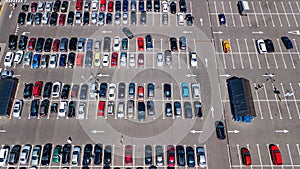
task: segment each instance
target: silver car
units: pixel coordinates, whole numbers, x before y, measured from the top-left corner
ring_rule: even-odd
[[[146,24],[147,20],[147,18],[146,11],[141,11],[140,18],[140,24],[142,25]]]
[[[80,165],[80,161],[81,147],[80,146],[74,146],[72,154],[72,166],[78,166],[79,163]]]
[[[31,65],[31,61],[32,55],[33,53],[29,51],[28,50],[25,54],[24,59],[24,66],[30,66]]]
[[[22,151],[20,155],[20,164],[27,164],[29,160],[29,156],[31,151],[31,148],[32,146],[28,144],[24,146]]]
[[[131,24],[136,24],[137,20],[136,12],[132,11],[131,14]]]
[[[168,14],[162,14],[162,22],[164,25],[168,24]]]
[[[125,97],[125,83],[121,82],[123,83],[119,83],[118,92],[118,98],[120,99],[124,99]]]
[[[39,164],[40,157],[41,153],[41,146],[39,145],[37,145],[33,148],[31,160],[31,165],[34,166],[38,166]]]
[[[191,119],[193,116],[191,103],[189,102],[184,102],[184,108],[185,114],[185,118],[187,118]]]
[[[165,56],[165,64],[167,65],[171,65],[172,63],[172,58],[171,51],[169,50],[165,50],[164,54]]]

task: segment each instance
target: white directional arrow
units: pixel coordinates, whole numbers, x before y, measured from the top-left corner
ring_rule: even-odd
[[[99,74],[96,76],[103,77],[109,77],[110,75],[103,74]]]
[[[221,31],[217,31],[219,32],[212,32],[215,34],[222,34],[224,32]]]
[[[208,67],[208,59],[206,57],[204,61],[205,61],[205,66]]]
[[[1,128],[0,133],[5,133],[7,131],[3,129],[2,130]]]
[[[194,77],[198,75],[190,74],[186,74],[187,77]]]
[[[234,130],[232,131],[228,131],[228,133],[235,133],[236,134],[240,132],[239,130]]]
[[[282,130],[275,130],[275,132],[280,133],[288,133],[290,131],[285,129],[284,129]]]
[[[91,132],[95,134],[100,133],[104,133],[106,131],[102,131],[95,130],[91,131]]]
[[[287,33],[298,35],[300,35],[300,30],[296,30],[294,31],[290,31]]]
[[[203,26],[203,18],[201,16],[200,21],[201,26]]]
[[[265,74],[261,76],[265,77],[274,77],[276,75],[272,74]]]
[[[183,31],[183,33],[188,34],[194,33],[191,31]]]
[[[290,92],[286,93],[285,92],[284,97],[289,97],[293,96],[295,92],[291,92],[289,93]]]
[[[212,109],[210,109],[212,113],[212,118],[214,118],[214,109],[212,105],[211,108]]]
[[[191,130],[190,133],[194,133],[192,134],[198,133],[202,133],[202,131],[195,130]]]
[[[29,32],[23,32],[22,35],[25,35],[31,33]]]
[[[226,74],[222,75],[218,75],[220,76],[225,77],[230,77],[232,75]]]
[[[255,32],[252,32],[252,34],[263,34],[265,32],[259,31]]]
[[[108,31],[104,30],[100,32],[104,33],[112,33],[112,31]]]

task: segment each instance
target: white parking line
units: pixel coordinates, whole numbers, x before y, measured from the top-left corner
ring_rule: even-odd
[[[242,58],[239,44],[239,40],[237,38],[236,40],[238,49],[240,58],[241,66],[243,70],[244,68],[243,62]]]
[[[223,61],[224,67],[224,69],[227,69],[226,62],[226,60],[224,52],[222,52]],[[220,39],[220,44],[222,47],[222,39]],[[232,62],[235,62],[233,60],[233,56],[232,58]],[[232,57],[232,53],[231,51],[231,55]],[[229,42],[230,44],[230,39]]]
[[[283,27],[283,25],[279,14],[277,6],[275,1],[273,2],[275,7],[276,11],[279,21],[281,27]]]
[[[230,149],[229,151],[230,148],[228,144],[227,145],[227,150],[229,163],[230,168],[232,168],[231,160],[230,153]]]
[[[239,159],[239,165],[241,169],[242,169],[242,161],[240,155],[240,148],[238,144],[236,145],[237,151],[237,155]]]
[[[298,116],[298,119],[300,119],[300,114],[297,102],[296,101],[295,95],[293,95],[294,101],[296,108]],[[291,91],[295,91],[292,86],[292,83],[289,83],[291,90]],[[297,86],[297,88],[298,88],[298,87]]]
[[[268,1],[266,1],[266,3],[269,13],[272,23],[273,27],[275,27],[275,26],[271,12]]]
[[[294,166],[291,154],[289,146],[289,144],[286,144],[287,147],[290,160],[292,169],[294,169]]]
[[[255,18],[256,22],[256,26],[259,27],[259,24],[256,12],[255,10],[253,1],[251,1],[253,9],[253,11]]]
[[[270,153],[266,153],[269,155],[269,159],[272,169],[273,169],[273,164]],[[266,144],[267,148],[268,150],[269,148],[269,144]]]
[[[218,15],[217,8],[216,1],[214,1],[215,12],[216,20],[218,21]],[[219,22],[217,22],[217,26],[219,27],[220,26]],[[222,2],[223,2],[223,1],[222,0]]]
[[[255,92],[258,102],[258,106],[261,117],[261,119],[264,119],[263,116],[260,103],[258,95],[258,90],[255,90]],[[254,86],[257,86],[256,82],[255,84],[254,82]]]
[[[248,23],[249,27],[251,27],[251,23],[250,20],[249,15],[247,15]]]
[[[229,5],[231,13],[231,15],[234,28],[235,26],[235,22],[232,8],[231,1],[229,1]]]
[[[289,109],[288,102],[287,104],[287,100],[285,97],[284,99],[287,110],[288,111],[289,119],[292,119],[290,110]],[[285,93],[286,93],[283,86],[283,83],[280,83],[282,92]],[[278,108],[279,112],[281,115],[279,107],[279,105]],[[276,96],[274,97],[277,98]],[[275,95],[277,94],[273,94]]]
[[[222,7],[222,9],[223,13],[222,11],[223,15],[225,13],[225,9],[223,1],[221,1]],[[228,22],[226,22],[225,26],[227,27],[228,26]],[[210,17],[209,16],[209,18],[210,18]],[[219,22],[218,21],[218,23],[219,23]]]
[[[294,69],[296,68],[295,65],[292,55],[290,50],[289,49],[289,53],[292,64]]]
[[[241,24],[241,27],[244,27],[243,20],[242,21],[242,16],[240,14],[239,16]]]
[[[178,64],[179,64],[178,68],[181,69],[181,67],[180,60],[181,62],[180,57],[180,52],[177,53],[178,60]],[[188,66],[189,66],[189,65],[188,64]]]
[[[298,153],[299,158],[300,156],[300,151],[299,144],[296,144],[297,149]]]
[[[300,13],[300,9],[299,6],[298,1],[296,1],[296,5],[298,9],[299,14]]]
[[[244,39],[246,47],[246,48],[248,55],[249,62],[250,66],[250,69],[254,69],[253,68],[250,55],[249,52],[248,46],[247,43],[247,39]]]
[[[256,144],[258,155],[260,163],[260,167],[263,168],[263,166],[261,156],[259,145],[260,144]]]
[[[297,52],[299,58],[300,60],[300,54],[298,49],[297,44],[294,38],[293,41],[293,42]]]
[[[262,9],[261,2],[261,1],[258,2],[260,7],[262,18],[263,16],[263,19],[265,27],[267,27],[267,25],[264,14]]]
[[[284,64],[284,68],[287,69],[287,66],[284,58],[280,44],[279,39],[277,39],[277,41],[280,51],[282,59]],[[277,66],[277,63],[276,64]],[[278,69],[278,68],[277,67],[277,69]]]
[[[261,69],[261,66],[258,53],[256,51],[256,55],[258,64],[258,68]],[[254,46],[256,46],[255,39],[252,39]]]
[[[297,28],[298,26],[298,24],[296,19],[295,14],[291,5],[291,2],[290,1],[288,2],[293,16],[296,26]]]
[[[271,112],[269,103],[267,94],[266,87],[263,87],[265,95],[267,102],[267,106],[269,111],[270,119],[273,119],[272,114]],[[264,82],[263,85],[264,86],[266,86]]]
[[[290,23],[289,22],[289,21],[285,8],[283,4],[283,2],[281,2],[282,7],[286,17],[287,22],[289,27],[291,27]]]
[[[267,66],[268,69],[270,69],[270,66],[268,60],[267,54],[266,53],[264,54]]]

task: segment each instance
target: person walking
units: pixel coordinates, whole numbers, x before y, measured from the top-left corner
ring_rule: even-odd
[[[121,134],[120,143],[123,144],[124,138],[123,134],[122,136]]]

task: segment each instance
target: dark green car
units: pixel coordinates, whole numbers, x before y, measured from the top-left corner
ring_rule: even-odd
[[[54,150],[53,154],[53,158],[52,158],[54,163],[58,163],[60,160],[62,146],[61,145],[57,145]]]
[[[123,38],[122,41],[122,50],[127,50],[128,48],[128,39],[127,38]]]

